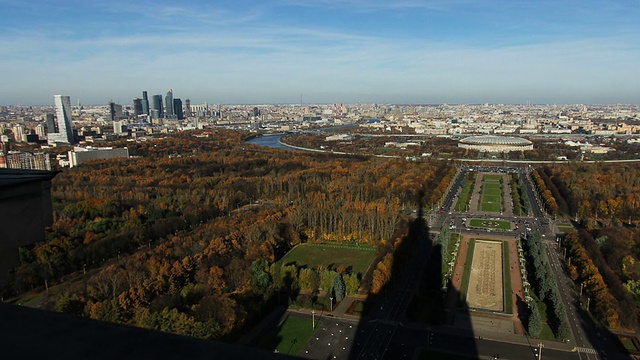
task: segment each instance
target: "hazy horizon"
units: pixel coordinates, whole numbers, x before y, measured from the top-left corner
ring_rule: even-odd
[[[111,100],[128,105],[145,90],[151,95],[174,90],[174,96],[197,103],[250,104],[299,104],[301,97],[304,104],[334,103],[437,104],[634,104],[640,101],[640,28],[636,25],[640,9],[634,2],[582,1],[495,1],[441,0],[430,1],[330,0],[223,1],[213,4],[206,1],[171,2],[167,1],[68,1],[50,0],[32,3],[15,0],[0,0],[3,10],[0,16],[0,45],[3,49],[0,104],[52,105],[53,94],[64,94],[88,104],[105,104]]]

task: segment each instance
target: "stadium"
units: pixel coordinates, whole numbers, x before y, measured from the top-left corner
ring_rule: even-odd
[[[531,141],[522,138],[502,136],[486,135],[480,136],[472,136],[460,140],[458,146],[462,148],[480,151],[481,152],[500,153],[533,150],[533,145]]]

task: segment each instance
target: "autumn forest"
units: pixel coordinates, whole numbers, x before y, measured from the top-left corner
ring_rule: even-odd
[[[5,298],[36,293],[40,306],[77,315],[209,339],[233,340],[277,305],[302,306],[339,285],[347,294],[375,292],[391,276],[379,268],[392,265],[394,248],[407,230],[410,212],[422,204],[436,203],[456,172],[452,163],[438,161],[412,162],[351,156],[340,157],[262,148],[245,143],[248,134],[221,130],[209,133],[183,133],[148,142],[112,144],[129,147],[132,158],[95,161],[62,171],[53,181],[54,224],[47,232],[47,241],[33,247],[20,249],[21,265],[15,269],[10,284],[2,290]],[[374,264],[363,274],[344,267],[301,268],[278,261],[296,244],[321,242],[376,249]]]

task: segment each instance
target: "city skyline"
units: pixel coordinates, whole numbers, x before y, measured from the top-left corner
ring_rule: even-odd
[[[130,103],[146,88],[160,95],[171,89],[195,103],[447,103],[584,103],[603,104],[640,102],[639,29],[635,23],[640,11],[632,2],[583,1],[557,2],[455,1],[411,1],[394,2],[353,0],[238,2],[207,3],[193,0],[184,5],[168,2],[114,2],[44,1],[35,6],[14,0],[0,0],[4,10],[0,16],[0,45],[5,53],[0,62],[4,70],[0,80],[8,85],[0,89],[1,104],[49,105],[53,94],[67,94],[85,104]]]

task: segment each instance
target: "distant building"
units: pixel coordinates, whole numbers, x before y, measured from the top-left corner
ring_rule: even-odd
[[[185,119],[184,118],[182,107],[182,100],[179,98],[174,98],[173,102],[174,106],[173,105],[174,114],[175,118],[176,118],[179,120]]]
[[[150,115],[149,108],[149,101],[147,91],[142,91],[143,97],[141,101],[142,109],[142,114],[149,115]]]
[[[129,158],[129,152],[128,148],[116,148],[116,149],[109,147],[102,148],[90,147],[85,148],[76,146],[73,150],[68,152],[68,156],[69,166],[72,167],[77,166],[82,163],[89,160],[100,159],[107,159],[123,157],[125,158]]]
[[[46,139],[46,125],[41,123],[42,124],[38,124],[35,129],[36,135],[37,135],[39,140],[43,140]]]
[[[46,115],[45,113],[46,127],[47,133],[58,132],[57,129],[57,125],[55,121],[55,117],[54,114],[48,113]]]
[[[22,124],[18,124],[13,127],[12,130],[14,137],[14,141],[19,142],[23,142],[23,136],[25,133],[25,129],[23,125]]]
[[[475,150],[482,152],[497,153],[506,153],[516,151],[525,151],[533,149],[533,144],[528,140],[522,138],[502,136],[482,135],[484,136],[472,136],[460,140],[458,147]]]
[[[175,114],[174,107],[174,102],[173,93],[171,89],[166,95],[165,100],[166,111],[165,116],[167,118],[174,118]]]
[[[192,117],[191,106],[190,99],[185,99],[185,114],[183,114],[187,117]]]
[[[38,143],[39,139],[39,137],[37,134],[33,133],[28,133],[30,134],[23,134],[23,142],[32,143]]]
[[[20,151],[11,151],[4,153],[0,152],[0,157],[5,157],[0,163],[0,167],[3,167],[13,169],[42,170],[51,170],[51,167],[49,154],[43,152],[35,153]]]
[[[49,131],[48,136],[48,143],[51,144],[59,143],[66,144],[74,144],[74,135],[71,120],[71,112],[70,97],[65,95],[54,95],[54,101],[56,113],[56,128],[54,132]]]
[[[162,118],[164,113],[163,108],[162,95],[153,95],[152,97],[151,110],[151,114],[150,114],[153,119],[157,119]]]
[[[142,100],[139,98],[135,98],[133,99],[134,115],[137,116],[143,114],[142,104]]]
[[[123,117],[123,109],[122,105],[116,104],[114,102],[110,102],[109,104],[109,108],[110,120],[113,121],[120,119]]]
[[[120,134],[126,132],[127,132],[127,123],[128,122],[120,120],[122,121],[114,121],[113,124],[113,129],[115,134]]]

